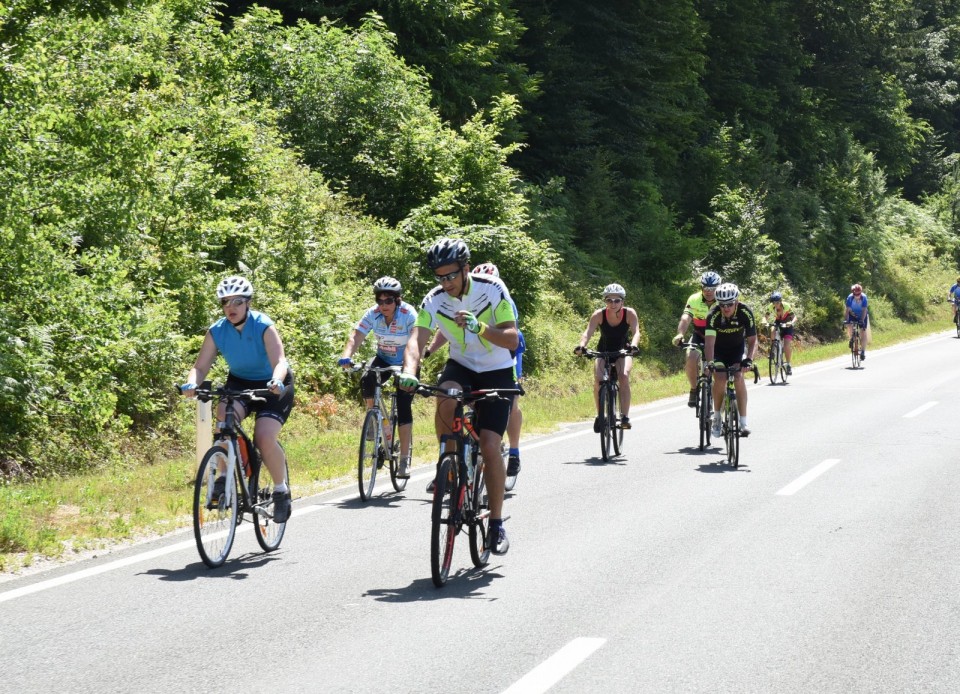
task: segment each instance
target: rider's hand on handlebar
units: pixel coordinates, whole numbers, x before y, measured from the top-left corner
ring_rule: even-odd
[[[712,373],[718,369],[722,369],[725,368],[723,362],[715,361],[710,362],[705,362],[705,370]]]
[[[584,346],[579,345],[575,347],[573,351],[574,355],[581,355],[585,353],[586,349]]]
[[[402,389],[408,391],[414,391],[419,385],[419,379],[413,374],[405,373],[401,372],[399,375],[399,384]]]
[[[282,381],[274,378],[267,382],[266,387],[274,393],[275,395],[282,396],[286,389],[286,388]]]
[[[457,323],[471,333],[478,334],[482,331],[482,324],[471,311],[458,311],[455,317]]]
[[[635,345],[631,345],[625,350],[628,356],[635,356],[639,355],[640,351],[640,347]]]
[[[348,357],[342,357],[337,362],[339,366],[345,369],[353,366],[354,364],[352,358]]]
[[[748,358],[741,361],[741,370],[750,370],[753,366],[753,360]]]
[[[679,333],[673,337],[672,342],[673,346],[678,346],[682,343],[684,336],[682,333]]]
[[[191,383],[185,383],[179,386],[181,392],[184,396],[189,398],[195,396],[195,392],[198,387],[196,383],[189,382]]]

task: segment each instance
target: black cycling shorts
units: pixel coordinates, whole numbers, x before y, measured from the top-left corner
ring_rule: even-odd
[[[475,372],[453,360],[448,360],[438,379],[438,385],[448,380],[457,383],[464,391],[499,388],[508,389],[516,388],[513,367],[483,372]],[[514,397],[508,395],[506,399],[487,400],[477,403],[476,407],[477,419],[476,429],[494,431],[502,438],[507,426]]]
[[[413,423],[412,407],[413,393],[397,388],[397,421],[399,425],[409,424]],[[364,398],[373,399],[377,378],[382,386],[392,377],[392,373],[382,372],[384,373],[368,372],[361,378],[361,392]],[[386,367],[390,365],[378,355],[368,362],[367,367]],[[383,415],[388,416],[389,412]]]
[[[294,403],[294,381],[292,369],[288,369],[287,377],[284,381],[285,391],[280,397],[272,394],[266,395],[264,401],[242,402],[245,411],[244,416],[248,415],[251,411],[256,413],[256,419],[263,417],[268,417],[276,420],[283,424],[287,421]],[[267,388],[268,380],[253,380],[243,379],[229,374],[224,387],[233,390],[262,389]]]

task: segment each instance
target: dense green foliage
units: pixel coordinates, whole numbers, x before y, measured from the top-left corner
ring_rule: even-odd
[[[752,0],[584,3],[567,0],[356,0],[225,5],[199,0],[13,0],[0,5],[0,420],[2,471],[60,475],[118,458],[129,434],[147,437],[175,426],[175,384],[189,366],[205,327],[216,317],[211,290],[223,273],[241,271],[255,281],[258,305],[277,321],[306,398],[343,389],[333,364],[350,326],[370,300],[369,282],[384,273],[401,278],[413,303],[428,288],[421,252],[438,235],[467,237],[478,260],[497,262],[520,306],[531,347],[526,366],[534,372],[569,360],[569,332],[595,304],[597,287],[617,279],[635,296],[651,354],[672,330],[694,274],[710,266],[741,285],[752,302],[779,286],[802,308],[804,330],[833,337],[847,285],[860,280],[876,303],[878,317],[916,318],[945,293],[958,256],[960,3],[955,0]]]

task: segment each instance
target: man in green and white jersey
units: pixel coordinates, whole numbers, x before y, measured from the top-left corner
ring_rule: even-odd
[[[427,294],[421,305],[411,338],[415,341],[414,348],[405,350],[401,387],[411,390],[418,386],[417,371],[421,356],[434,330],[440,330],[449,343],[450,355],[438,380],[439,387],[469,390],[492,388],[515,389],[513,351],[517,348],[519,340],[515,309],[505,284],[497,277],[470,275],[470,253],[466,244],[460,239],[441,239],[427,252],[427,264],[434,273],[439,284]],[[487,545],[494,554],[505,554],[510,547],[504,527],[502,510],[504,495],[505,469],[500,451],[502,439],[508,423],[512,398],[477,403],[477,428],[480,440],[480,449],[485,461],[485,478],[490,509],[490,526]],[[452,434],[456,402],[450,399],[438,398],[435,420],[437,437]]]

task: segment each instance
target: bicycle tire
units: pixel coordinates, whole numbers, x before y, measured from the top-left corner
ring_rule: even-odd
[[[739,416],[735,399],[728,402],[727,423],[725,434],[725,441],[727,449],[727,455],[728,463],[736,470],[739,466]]]
[[[193,522],[195,538],[199,554],[204,563],[211,568],[217,568],[224,563],[232,547],[239,518],[239,492],[237,488],[236,471],[229,468],[227,451],[222,447],[215,445],[209,449],[203,458],[198,469],[194,487],[193,514]],[[211,485],[217,476],[217,469],[222,465],[227,471],[227,476],[233,487],[232,494],[227,493],[218,500],[207,500],[209,490],[212,496]]]
[[[853,347],[851,353],[852,363],[853,369],[858,369],[860,366],[860,353],[861,349],[860,344],[860,339],[859,335],[856,335],[853,340]]]
[[[702,451],[711,444],[711,414],[712,394],[710,391],[709,382],[704,379],[700,386],[698,397],[698,401],[703,401],[699,407],[700,413],[699,421],[700,435],[700,450]]]
[[[465,493],[465,486],[459,483],[459,464],[456,454],[445,453],[439,461],[432,505],[431,524],[431,575],[434,585],[439,588],[445,584],[448,578],[451,565],[455,539],[462,525],[462,506]]]
[[[608,461],[610,458],[611,433],[609,420],[606,414],[607,391],[610,387],[606,384],[601,384],[599,398],[601,425],[600,433],[601,453],[603,461]]]
[[[620,409],[619,388],[614,384],[609,390],[608,411],[610,415],[611,425],[611,437],[615,456],[622,453],[624,431],[621,426],[621,417],[622,413]]]
[[[784,345],[781,341],[778,351],[778,368],[779,370],[781,383],[786,384],[788,379],[788,375],[786,363],[784,356]]]
[[[776,384],[779,370],[779,366],[777,358],[777,350],[778,342],[774,341],[770,348],[770,352],[768,356],[768,374],[771,384]]]
[[[259,463],[253,471],[250,488],[255,534],[258,543],[264,551],[268,552],[278,549],[285,532],[287,522],[279,523],[273,521],[273,497],[274,485],[272,479],[269,484],[261,484],[261,475],[265,467],[261,457]],[[285,479],[289,482],[289,467],[284,453]],[[269,469],[265,477],[270,478]]]
[[[489,563],[490,549],[485,546],[489,523],[489,509],[484,477],[484,469],[485,465],[482,455],[478,453],[477,448],[473,446],[471,455],[475,456],[474,465],[474,478],[470,496],[470,517],[469,534],[471,558],[475,567],[482,568]]]
[[[958,311],[954,316],[953,322],[955,323],[956,327],[957,337],[960,338],[960,311]]]
[[[399,463],[401,448],[398,432],[399,426],[397,420],[395,398],[391,410],[391,414],[389,422],[392,443],[389,458],[390,477],[393,487],[396,492],[401,492],[405,490],[408,478],[398,478],[397,474],[399,470]],[[411,441],[410,450],[411,464],[412,458],[413,446]]]
[[[377,467],[381,464],[380,453],[382,446],[382,430],[379,424],[378,410],[374,408],[367,411],[362,428],[359,447],[358,468],[358,486],[361,500],[366,502],[371,498],[376,481]]]

